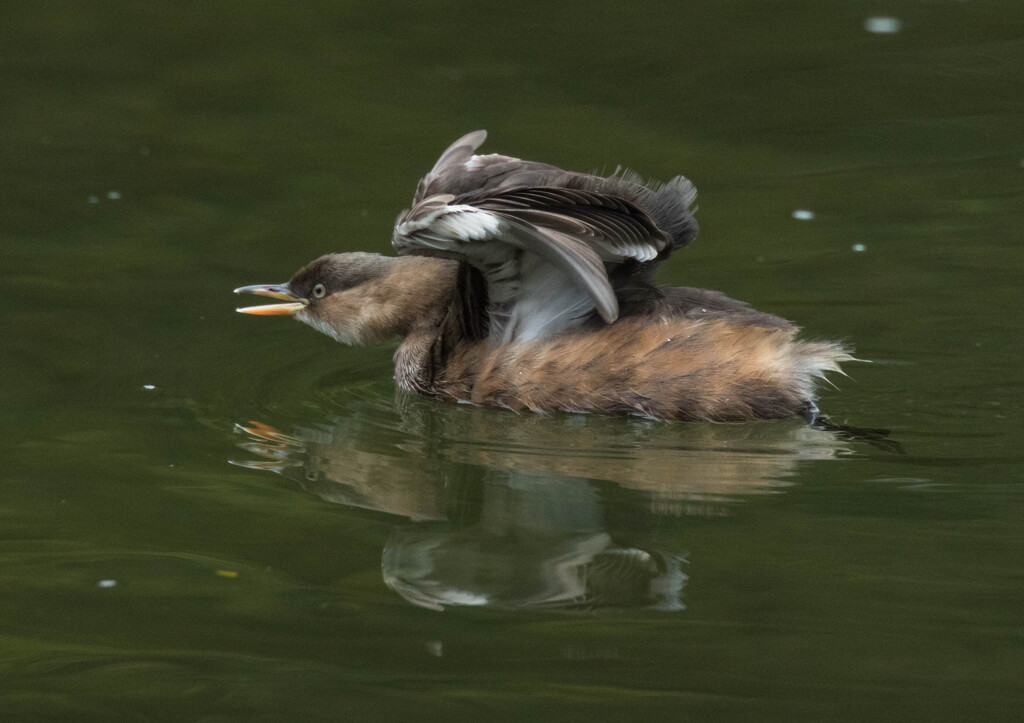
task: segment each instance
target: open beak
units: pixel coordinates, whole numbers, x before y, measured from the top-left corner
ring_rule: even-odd
[[[254,285],[239,287],[233,291],[237,294],[251,294],[285,300],[290,303],[275,304],[238,308],[236,312],[254,315],[293,315],[307,306],[309,302],[299,297],[285,284],[276,284],[274,285]]]

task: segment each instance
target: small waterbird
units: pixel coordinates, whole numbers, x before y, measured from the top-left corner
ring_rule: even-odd
[[[452,144],[418,185],[411,207],[398,215],[392,241],[397,257],[362,252],[329,254],[312,261],[283,284],[244,286],[234,292],[272,297],[286,302],[238,309],[249,315],[289,315],[345,344],[355,345],[397,337],[401,339],[394,356],[396,382],[401,389],[443,399],[540,412],[568,411],[681,420],[734,421],[802,416],[815,419],[815,383],[852,356],[840,342],[798,340],[796,325],[712,290],[658,286],[651,280],[656,267],[695,238],[698,228],[691,209],[697,192],[689,180],[679,175],[665,184],[646,183],[629,170],[602,177],[496,154],[474,155],[487,133],[477,130]]]

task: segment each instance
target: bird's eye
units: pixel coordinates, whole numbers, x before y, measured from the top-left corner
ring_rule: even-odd
[[[324,284],[318,283],[313,287],[312,294],[314,298],[318,299],[323,298],[326,294],[326,288]]]

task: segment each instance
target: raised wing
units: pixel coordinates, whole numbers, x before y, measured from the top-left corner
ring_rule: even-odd
[[[648,265],[691,239],[697,229],[688,208],[694,194],[686,179],[653,189],[630,176],[599,177],[563,171],[552,166],[500,156],[472,156],[484,137],[482,130],[457,140],[419,184],[413,206],[397,218],[393,243],[398,252],[460,259],[479,270],[486,283],[490,333],[508,340],[551,335],[581,323],[595,310],[607,324],[618,317],[618,302],[607,272],[627,262]]]

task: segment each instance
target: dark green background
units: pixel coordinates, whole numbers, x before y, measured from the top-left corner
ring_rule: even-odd
[[[1024,572],[1021,289],[1024,273],[1024,6],[1016,2],[795,2],[511,3],[3,2],[0,19],[0,718],[15,720],[425,720],[446,718],[639,720],[1008,719],[1024,700]],[[388,250],[391,222],[440,151],[458,135],[485,126],[488,150],[610,173],[621,162],[654,179],[685,173],[700,189],[701,239],[662,270],[663,281],[715,288],[801,322],[809,337],[848,339],[862,358],[820,401],[837,422],[892,429],[905,454],[783,423],[715,427],[573,417],[528,417],[395,396],[388,347],[349,350],[293,322],[236,316],[234,286],[281,280],[326,250]],[[683,611],[654,611],[629,600],[543,610],[516,597],[516,588],[562,549],[603,534],[616,546],[684,557]],[[436,611],[413,606],[382,581],[383,551],[413,537],[451,545],[446,575],[473,559],[490,604]],[[298,439],[266,445],[234,428],[253,419]],[[896,15],[904,24],[894,36],[864,32],[869,15]],[[793,220],[793,209],[814,210],[813,221]]]

